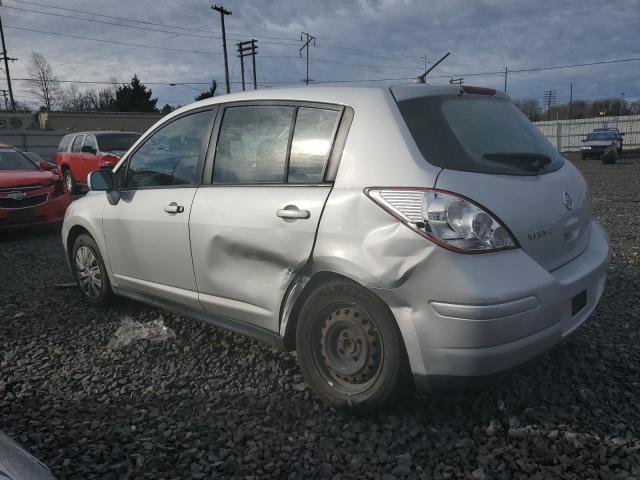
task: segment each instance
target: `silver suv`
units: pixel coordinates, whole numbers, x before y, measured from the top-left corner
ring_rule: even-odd
[[[212,98],[180,109],[155,124],[123,157],[114,170],[95,171],[89,177],[90,194],[69,206],[63,228],[64,247],[81,290],[91,304],[106,304],[114,293],[199,319],[297,353],[306,381],[324,402],[364,410],[392,402],[408,385],[429,390],[449,380],[491,375],[513,367],[553,347],[583,323],[599,301],[604,285],[610,244],[604,230],[592,220],[587,185],[572,163],[564,159],[504,95],[494,90],[476,87],[407,85],[392,87],[318,87],[263,90]]]

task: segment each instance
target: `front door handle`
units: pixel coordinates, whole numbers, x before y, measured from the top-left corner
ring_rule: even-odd
[[[310,218],[310,212],[307,210],[300,210],[297,206],[293,205],[287,205],[283,209],[279,209],[276,213],[278,217],[285,219],[306,219]]]
[[[177,204],[175,201],[164,207],[164,211],[171,214],[182,213],[184,212],[184,207],[182,206]]]

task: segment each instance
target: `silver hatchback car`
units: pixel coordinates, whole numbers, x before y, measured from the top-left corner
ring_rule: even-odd
[[[587,185],[572,163],[562,157],[503,93],[481,87],[407,85],[391,87],[317,87],[264,90],[218,97],[189,105],[163,118],[135,143],[113,170],[94,171],[89,177],[90,194],[68,207],[63,228],[64,248],[83,295],[93,304],[106,304],[114,293],[177,312],[296,352],[307,382],[324,402],[363,410],[391,403],[408,385],[427,390],[448,381],[496,374],[529,360],[560,342],[587,319],[602,295],[609,253],[608,236],[592,219]]]

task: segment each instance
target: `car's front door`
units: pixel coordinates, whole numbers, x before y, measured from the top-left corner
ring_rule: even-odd
[[[82,161],[78,162],[79,166],[80,178],[77,180],[83,183],[87,183],[87,178],[90,173],[98,168],[97,144],[96,137],[93,135],[86,135],[83,142]],[[87,147],[90,147],[92,151],[88,151]]]
[[[106,203],[103,214],[103,225],[109,261],[116,285],[193,307],[199,308],[197,292],[191,255],[188,224],[193,198],[202,178],[202,170],[215,114],[215,107],[197,110],[171,120],[154,131],[119,167],[116,176],[121,181],[120,198],[116,204]]]
[[[204,183],[195,195],[190,222],[192,252],[200,302],[208,312],[242,321],[273,331],[278,329],[280,306],[287,288],[311,255],[315,236],[323,207],[331,189],[331,183],[325,181],[325,172],[343,107],[298,105],[284,102],[281,104],[237,104],[227,106],[217,122],[215,155],[210,151]]]

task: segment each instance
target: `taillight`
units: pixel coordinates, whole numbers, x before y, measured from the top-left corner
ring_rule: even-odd
[[[420,188],[373,187],[365,189],[366,195],[389,213],[426,238],[450,250],[465,253],[483,253],[518,248],[518,244],[508,228],[497,219],[491,212],[465,197],[455,193],[436,189]]]
[[[58,179],[54,182],[54,186],[53,197],[57,197],[64,194],[65,193],[63,184],[62,180]]]

